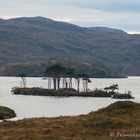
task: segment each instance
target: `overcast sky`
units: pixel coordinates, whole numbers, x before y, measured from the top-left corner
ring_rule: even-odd
[[[91,27],[99,26],[103,26],[121,29],[125,30],[125,31],[133,33],[134,32],[140,32],[140,0],[0,0],[0,18],[5,18],[22,17],[26,17],[41,16],[51,18],[57,20],[73,23],[82,26],[93,26]]]

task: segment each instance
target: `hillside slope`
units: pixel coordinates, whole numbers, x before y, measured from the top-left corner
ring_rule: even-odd
[[[139,140],[140,126],[140,104],[135,103],[127,101],[125,102],[118,102],[111,105],[106,108],[100,110],[96,112],[93,112],[87,115],[76,116],[72,117],[68,117],[46,118],[42,118],[26,119],[18,121],[7,121],[0,123],[0,136],[1,140],[15,140],[13,139],[20,140],[64,140],[62,139],[69,140],[113,140],[133,140],[131,139]]]
[[[51,58],[47,60],[42,62],[43,63],[35,63],[17,64],[10,65],[0,69],[0,75],[3,76],[17,76],[22,73],[24,73],[26,76],[37,77],[35,76],[40,77],[45,76],[45,72],[47,68],[48,67],[53,65],[58,64],[62,65],[68,68],[72,68],[75,69],[75,73],[85,73],[89,75],[90,77],[103,78],[115,78],[122,77],[122,76],[108,68],[102,65],[98,64],[90,63],[85,62],[87,61],[76,60],[76,61],[68,59],[57,59]]]
[[[130,35],[123,31],[119,30],[102,27],[88,28],[81,27],[74,25],[62,22],[60,22],[45,18],[41,17],[33,17],[31,18],[18,18],[6,20],[0,20],[0,63],[1,67],[6,67],[10,65],[29,63],[41,63],[47,59],[51,58],[60,59],[69,59],[72,61],[78,61],[82,63],[86,62],[87,63],[97,65],[102,65],[120,74],[127,75],[140,75],[140,40],[140,35]]]

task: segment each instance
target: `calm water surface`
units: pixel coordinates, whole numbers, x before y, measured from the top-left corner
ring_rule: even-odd
[[[31,96],[13,95],[11,92],[12,87],[19,86],[20,80],[20,78],[12,77],[0,77],[0,105],[5,106],[12,108],[16,112],[17,116],[15,119],[19,119],[35,117],[51,117],[71,115],[75,115],[86,114],[92,111],[95,111],[101,108],[105,107],[114,102],[118,101],[118,100],[107,98],[94,98],[88,97],[90,98],[76,97],[49,97]],[[130,77],[126,79],[92,79],[92,83],[89,86],[90,89],[101,88],[103,88],[112,84],[118,84],[120,88],[120,91],[124,93],[124,92],[129,90],[132,91],[133,95],[136,98],[132,101],[139,102],[140,104],[140,77]],[[43,80],[41,79],[43,78],[27,78],[27,83],[28,87],[46,87],[47,85],[47,81]],[[76,83],[75,86],[76,88]]]

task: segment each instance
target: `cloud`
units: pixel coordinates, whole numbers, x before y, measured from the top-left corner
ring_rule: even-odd
[[[110,12],[108,11],[117,12],[137,12],[139,11],[140,13],[140,0],[93,0],[95,1],[87,0],[64,0],[65,2],[67,1],[67,4],[72,4],[70,5],[76,6],[82,8],[87,8],[94,9],[102,11],[105,11]]]
[[[137,12],[139,11],[140,13],[140,0],[45,0],[47,1],[43,0],[42,1],[42,3],[47,3],[57,5],[70,5],[75,7],[91,9],[95,10],[104,11],[111,12],[109,11],[116,12]],[[29,0],[29,1],[33,1],[31,0]],[[37,3],[38,0],[37,0],[36,0]],[[26,1],[28,1],[26,0],[24,0]],[[39,0],[40,1],[42,0]]]
[[[9,0],[0,0],[2,6],[3,4],[8,5],[19,5],[23,6],[28,5],[32,6],[37,5],[54,6],[59,5],[63,5],[67,6],[67,5],[76,7],[80,8],[84,8],[102,11],[105,11],[110,12],[108,11],[117,12],[140,12],[140,0],[13,0],[9,2]]]

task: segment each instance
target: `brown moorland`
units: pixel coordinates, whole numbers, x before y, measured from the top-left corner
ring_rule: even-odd
[[[107,107],[108,108],[101,109],[95,112],[92,112],[86,115],[75,116],[69,117],[45,118],[39,118],[27,119],[16,121],[4,121],[0,123],[0,139],[3,140],[121,140],[119,139],[127,140],[140,139],[139,134],[140,136],[140,104],[129,101],[119,101]]]

